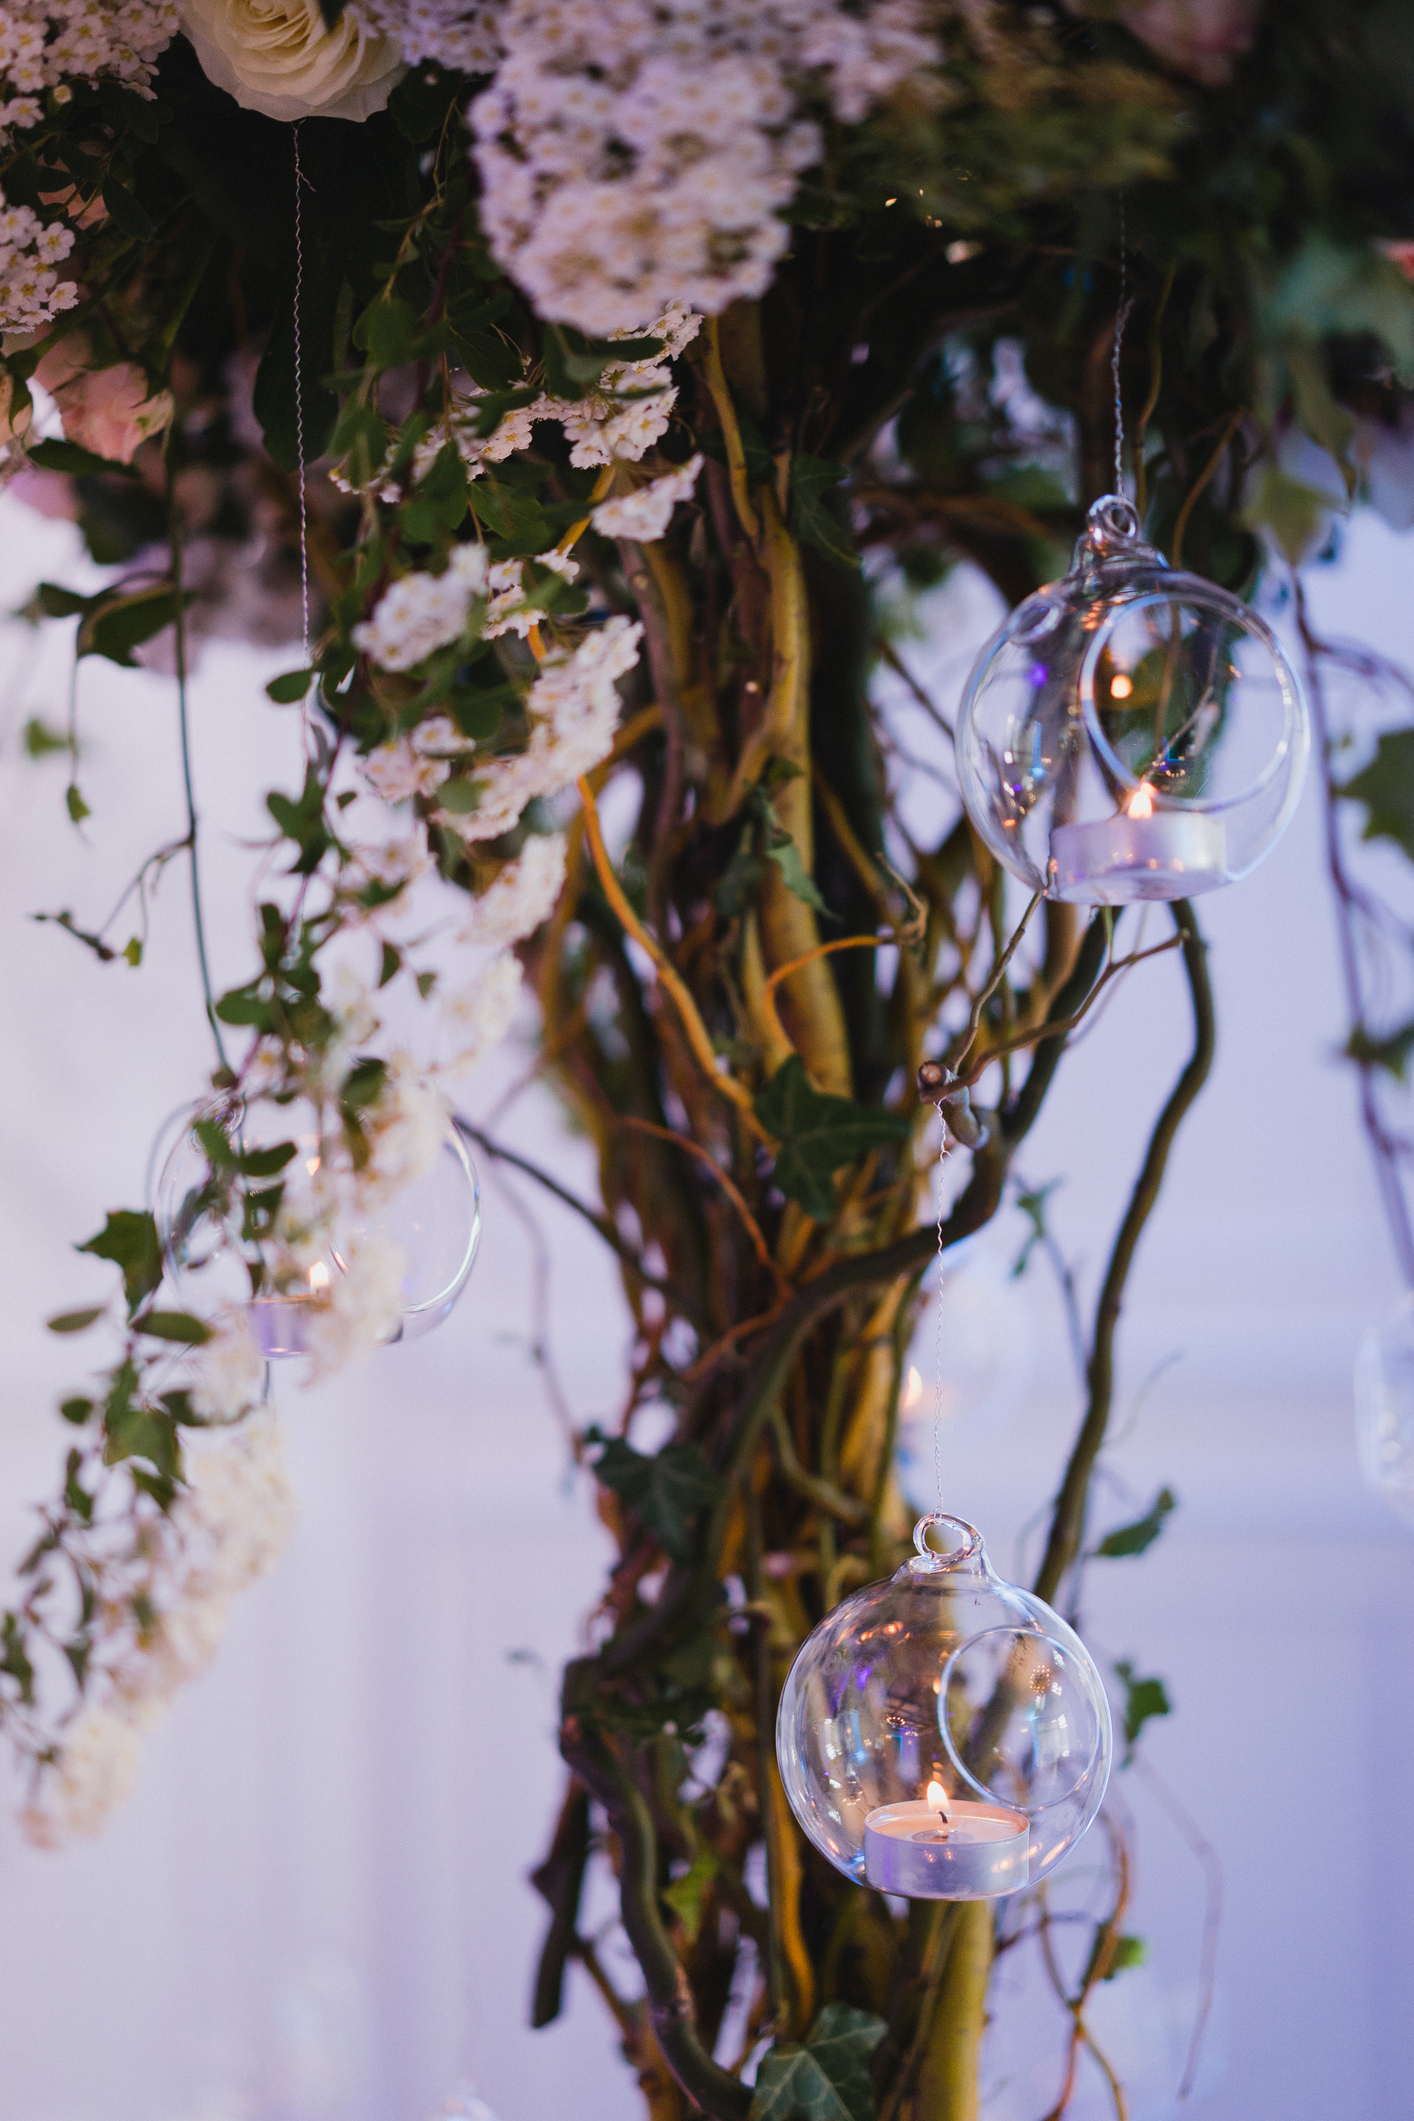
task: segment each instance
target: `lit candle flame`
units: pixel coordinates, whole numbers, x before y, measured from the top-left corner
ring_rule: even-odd
[[[306,1160],[306,1168],[308,1175],[313,1176],[318,1172],[321,1166],[321,1158],[317,1155]]]
[[[328,1267],[322,1262],[315,1262],[310,1268],[308,1277],[311,1291],[318,1295],[330,1286],[330,1275]]]
[[[1127,816],[1137,819],[1148,819],[1154,814],[1153,790],[1146,783],[1141,783],[1135,791],[1127,807]]]
[[[923,1385],[920,1373],[916,1366],[910,1366],[900,1400],[900,1411],[906,1413],[918,1403],[923,1394]]]
[[[927,1786],[926,1795],[927,1802],[939,1827],[946,1833],[951,1826],[951,1816],[946,1793],[941,1783],[933,1779]]]
[[[1118,674],[1112,679],[1110,688],[1112,697],[1123,700],[1129,698],[1133,689],[1131,680],[1125,674]]]

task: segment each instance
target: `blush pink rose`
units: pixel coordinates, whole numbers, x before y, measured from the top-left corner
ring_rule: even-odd
[[[150,393],[146,375],[135,363],[120,363],[98,368],[86,365],[90,350],[79,335],[70,335],[43,356],[36,371],[37,379],[54,399],[68,440],[112,462],[129,463],[142,442],[162,433],[172,421],[174,405],[170,391]]]

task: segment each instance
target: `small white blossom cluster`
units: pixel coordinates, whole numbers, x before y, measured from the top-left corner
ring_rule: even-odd
[[[74,233],[61,221],[45,225],[28,206],[7,204],[0,192],[0,331],[30,331],[52,322],[59,313],[76,305],[79,291],[76,282],[60,279],[53,267],[73,250]]]
[[[405,671],[465,633],[475,604],[487,586],[487,561],[484,547],[474,542],[454,546],[443,575],[414,571],[399,578],[381,598],[370,620],[360,622],[353,630],[354,643],[384,669]]]
[[[477,980],[450,993],[442,1000],[441,1017],[444,1036],[452,1050],[436,1071],[442,1078],[463,1075],[504,1039],[511,1027],[523,982],[522,964],[510,951],[497,955]]]
[[[791,237],[782,216],[804,171],[820,159],[823,134],[804,109],[815,104],[852,123],[911,76],[936,65],[939,53],[920,0],[865,0],[852,10],[834,0],[588,0],[509,0],[499,26],[507,57],[469,112],[483,191],[481,214],[496,260],[522,286],[539,313],[598,335],[635,324],[675,297],[713,315],[739,297],[761,295]]]
[[[498,26],[503,12],[501,0],[358,0],[354,11],[368,26],[398,44],[410,65],[429,60],[456,72],[474,75],[494,73],[503,53]]]
[[[523,639],[548,616],[544,610],[526,602],[523,586],[524,559],[511,559],[493,563],[488,570],[487,585],[492,593],[482,630],[483,638],[491,639],[511,631]],[[571,583],[577,578],[580,565],[564,553],[554,549],[535,556],[533,563],[544,567]]]
[[[98,1626],[107,1633],[104,1694],[86,1702],[59,1738],[57,1758],[45,1765],[21,1823],[30,1842],[48,1848],[96,1834],[131,1792],[141,1764],[142,1743],[179,1688],[205,1670],[224,1636],[232,1598],[279,1562],[297,1509],[285,1464],[283,1439],[272,1415],[261,1412],[228,1434],[188,1447],[186,1482],[168,1517],[146,1528],[147,1551],[139,1587],[150,1619],[135,1629],[132,1598],[98,1605]]]
[[[123,0],[116,6],[108,0],[5,0],[0,7],[0,94],[0,128],[31,128],[40,120],[44,90],[55,90],[61,102],[69,99],[63,83],[73,80],[117,79],[151,101],[156,60],[179,30],[179,11],[173,0]]]
[[[375,748],[360,764],[360,771],[370,790],[386,803],[397,803],[418,795],[429,796],[450,776],[453,759],[474,749],[446,716],[435,716],[421,723],[410,733],[395,738]]]
[[[603,502],[593,510],[591,519],[595,529],[605,536],[649,543],[661,540],[665,535],[675,507],[692,496],[704,460],[701,454],[695,454],[683,466],[629,493]]]
[[[528,697],[525,708],[531,727],[530,743],[521,754],[493,761],[477,775],[478,803],[471,813],[446,814],[441,821],[468,843],[499,837],[512,828],[532,799],[558,795],[605,758],[612,747],[620,709],[616,680],[637,663],[641,625],[617,614],[589,634],[572,652],[546,659]]]
[[[471,918],[458,935],[458,944],[475,947],[506,948],[534,933],[551,913],[563,887],[566,871],[566,841],[562,833],[529,837],[520,856],[502,868],[492,884],[473,904]]]

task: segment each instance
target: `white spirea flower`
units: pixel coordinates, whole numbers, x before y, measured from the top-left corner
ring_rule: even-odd
[[[507,56],[469,112],[482,186],[481,217],[498,263],[521,285],[539,313],[597,335],[637,324],[676,297],[709,314],[764,292],[791,237],[782,212],[821,149],[821,131],[805,111],[828,108],[852,123],[905,80],[937,62],[922,0],[862,0],[851,9],[833,0],[600,0],[509,0],[498,25]]]
[[[143,1698],[164,1702],[208,1669],[224,1637],[230,1616],[229,1602],[225,1597],[188,1594],[161,1615],[153,1638],[142,1656],[139,1672]]]
[[[403,1308],[403,1284],[409,1263],[405,1248],[372,1232],[351,1239],[344,1253],[344,1271],[331,1279],[327,1300],[311,1306],[305,1329],[306,1345],[311,1358],[307,1382],[320,1382],[358,1361],[380,1345],[393,1339],[400,1328]]]
[[[68,255],[75,241],[72,228],[59,224],[45,225],[28,206],[8,204],[0,192],[0,331],[29,332],[52,322],[59,313],[73,307],[79,299],[77,282],[61,280],[52,265]]]
[[[59,102],[70,101],[73,93],[61,85],[70,80],[115,79],[151,101],[156,61],[179,28],[178,9],[172,0],[7,0],[0,12],[0,92],[8,95],[0,111],[0,126],[26,129],[37,123],[43,110],[39,92],[50,88]]]
[[[519,858],[505,865],[486,892],[474,902],[471,918],[456,940],[463,946],[505,948],[532,934],[551,913],[563,886],[566,869],[566,838],[561,834],[529,837]]]
[[[474,542],[455,546],[441,576],[417,570],[401,577],[383,594],[370,619],[353,628],[353,642],[383,668],[393,671],[408,670],[439,648],[455,640],[466,631],[475,605],[486,587],[487,563],[484,547]]]
[[[701,454],[696,454],[680,468],[629,493],[601,503],[592,513],[593,526],[602,535],[645,543],[658,541],[665,535],[675,506],[692,495],[704,460]]]
[[[227,1308],[212,1324],[212,1338],[196,1352],[194,1378],[190,1390],[193,1409],[203,1420],[214,1423],[233,1422],[258,1402],[263,1388],[264,1362],[242,1311]]]
[[[35,1798],[20,1814],[26,1838],[35,1846],[52,1850],[70,1839],[95,1837],[110,1816],[131,1794],[141,1765],[143,1728],[149,1717],[143,1710],[116,1699],[111,1702],[86,1704],[63,1732],[58,1762],[43,1770]]]
[[[429,1173],[447,1137],[449,1118],[444,1100],[405,1053],[393,1056],[380,1096],[365,1117],[365,1131],[369,1146],[369,1160],[359,1176],[360,1190],[366,1200],[386,1198]]]
[[[447,814],[443,821],[471,844],[500,836],[514,825],[531,799],[559,794],[609,754],[621,711],[616,680],[637,663],[642,625],[617,614],[587,636],[571,654],[547,658],[525,704],[532,734],[525,752],[492,762],[476,776],[478,806],[470,813]]]
[[[509,952],[493,960],[476,983],[445,996],[440,1014],[452,1053],[437,1072],[444,1076],[460,1076],[476,1064],[510,1029],[521,990],[523,973],[520,961]]]
[[[223,1602],[273,1568],[283,1554],[298,1508],[287,1470],[283,1434],[272,1412],[253,1414],[236,1428],[187,1451],[186,1487],[173,1506],[172,1520],[181,1541],[186,1566],[181,1588],[186,1597]]]
[[[384,35],[399,43],[409,64],[431,60],[453,71],[471,75],[492,74],[503,54],[498,25],[503,11],[501,0],[358,0],[360,13]]]
[[[526,602],[522,584],[526,560],[516,558],[492,563],[487,572],[487,587],[491,593],[481,634],[487,640],[512,631],[523,639],[547,617],[544,610]],[[533,564],[542,566],[572,583],[580,573],[579,564],[567,554],[554,549],[534,556]]]

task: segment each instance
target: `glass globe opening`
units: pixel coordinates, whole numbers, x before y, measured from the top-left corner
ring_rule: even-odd
[[[154,1211],[166,1268],[175,1288],[199,1295],[205,1307],[242,1306],[261,1352],[272,1360],[309,1353],[308,1327],[314,1311],[350,1273],[362,1243],[396,1247],[402,1266],[400,1319],[383,1343],[419,1337],[446,1319],[466,1284],[476,1255],[481,1225],[478,1179],[463,1138],[449,1119],[429,1168],[373,1206],[359,1205],[359,1189],[338,1186],[328,1144],[311,1109],[298,1105],[273,1112],[239,1105],[195,1108],[187,1114],[156,1181]],[[212,1127],[247,1166],[280,1144],[295,1149],[276,1171],[260,1175],[211,1160]],[[291,1223],[309,1233],[295,1245],[271,1241],[271,1189],[277,1183]]]
[[[1299,797],[1310,739],[1299,685],[1268,625],[1235,597],[1198,577],[1174,571],[1139,536],[1130,504],[1109,496],[1093,507],[1070,574],[1022,602],[983,649],[968,684],[959,721],[957,745],[962,796],[974,824],[996,857],[1033,890],[1074,903],[1115,904],[1198,895],[1246,874],[1280,837]]]
[[[995,1898],[1038,1881],[1058,1864],[1091,1823],[1107,1787],[1113,1744],[1109,1707],[1097,1667],[1078,1637],[1044,1602],[995,1575],[977,1530],[959,1520],[930,1516],[914,1532],[918,1552],[892,1578],[865,1588],[830,1613],[803,1645],[787,1678],[778,1713],[777,1747],[784,1787],[796,1819],[821,1853],[845,1875],[913,1898]]]

